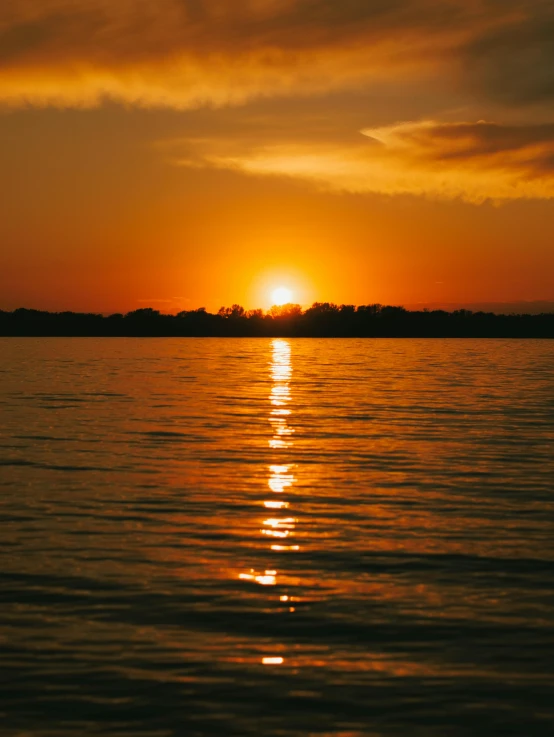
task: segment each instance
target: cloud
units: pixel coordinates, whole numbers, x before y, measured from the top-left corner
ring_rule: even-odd
[[[537,0],[524,4],[518,0],[305,0],[301,0],[152,0],[11,0],[0,5],[0,101],[12,105],[96,105],[109,98],[133,105],[181,108],[234,104],[256,97],[310,94],[363,86],[384,78],[410,79],[435,74],[493,95],[499,60],[508,60],[518,74],[520,94],[547,95],[553,93],[551,37],[546,30],[553,17],[548,2]],[[516,64],[519,51],[528,63],[524,78]],[[524,38],[517,31],[524,26]]]
[[[221,135],[224,119],[210,121],[204,131],[188,132],[171,153],[181,164],[231,169],[250,174],[287,176],[312,182],[322,187],[353,192],[408,193],[481,202],[487,199],[552,198],[552,124],[537,125],[535,118],[547,120],[554,96],[554,10],[551,0],[279,0],[81,0],[11,0],[0,5],[0,104],[85,107],[113,100],[132,106],[180,109],[234,107],[256,99],[284,98],[257,127],[247,124]],[[327,125],[307,125],[298,119],[295,129],[278,129],[279,118],[315,95],[325,96]],[[380,86],[381,98],[362,120],[375,124],[359,135],[349,117],[365,92]],[[519,125],[444,121],[493,117],[502,120],[517,120]],[[375,127],[376,122],[418,116],[432,120]],[[392,98],[406,100],[401,112],[392,112]],[[332,109],[342,95],[343,109]],[[462,99],[466,108],[454,112]]]
[[[321,134],[318,141],[283,137],[266,144],[264,135],[257,141],[250,134],[242,139],[235,133],[232,138],[195,137],[171,144],[185,153],[176,154],[174,160],[183,166],[229,169],[252,175],[286,176],[311,182],[321,187],[337,191],[422,195],[438,198],[459,198],[475,203],[529,198],[554,199],[554,124],[518,126],[505,126],[486,121],[448,123],[420,121],[403,123],[362,131],[363,137],[353,135],[351,140],[332,140]]]
[[[507,7],[511,7],[511,14],[505,21],[482,29],[461,49],[460,62],[466,85],[481,96],[500,100],[508,104],[551,103],[554,99],[554,5],[551,0],[535,0],[527,3],[508,2]]]

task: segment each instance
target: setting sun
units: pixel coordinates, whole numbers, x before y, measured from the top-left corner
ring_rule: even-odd
[[[274,305],[281,306],[290,303],[292,300],[292,293],[290,289],[283,287],[275,289],[272,293],[272,300]]]

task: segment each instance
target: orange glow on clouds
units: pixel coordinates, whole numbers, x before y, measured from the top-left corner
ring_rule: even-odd
[[[41,309],[122,312],[149,306],[167,313],[239,303],[249,309],[293,302],[305,307],[316,301],[469,307],[475,303],[508,303],[507,312],[530,300],[554,301],[554,187],[553,46],[544,30],[553,23],[552,7],[546,2],[451,0],[447,14],[439,0],[339,3],[332,0],[160,0],[156,4],[133,0],[13,0],[0,4],[0,244],[0,310],[24,306]],[[275,450],[291,440],[276,433]]]

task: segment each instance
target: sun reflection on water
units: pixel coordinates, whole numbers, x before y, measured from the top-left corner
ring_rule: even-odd
[[[281,657],[264,657],[261,662],[265,665],[279,665],[283,664],[285,658]]]
[[[290,385],[292,376],[291,345],[287,340],[275,339],[272,343],[272,360],[270,366],[270,375],[273,383],[269,397],[271,408],[268,418],[274,435],[268,441],[269,447],[279,453],[293,447],[293,436],[295,431],[290,422],[291,414],[292,394]],[[294,464],[286,463],[274,463],[269,466],[268,486],[273,493],[280,494],[290,491],[296,479],[293,472]],[[263,523],[262,534],[271,538],[288,538],[293,537],[297,520],[291,516],[267,518]],[[270,500],[263,503],[265,507],[271,509],[289,509],[290,502],[275,502]],[[277,552],[299,550],[299,545],[271,545],[271,550]]]
[[[272,462],[268,467],[268,477],[267,484],[272,495],[281,495],[291,491],[296,479],[294,474],[295,464],[288,462],[285,454],[293,447],[295,430],[291,424],[292,408],[292,394],[291,387],[292,373],[291,350],[290,342],[276,338],[272,343],[272,353],[269,371],[271,386],[269,397],[270,408],[268,418],[272,434],[268,441],[268,445],[273,454]],[[273,516],[263,519],[260,531],[263,539],[269,538],[268,547],[272,553],[288,553],[301,550],[299,544],[291,544],[295,535],[297,520],[290,512],[291,501],[271,498],[263,502],[264,509],[273,511]],[[257,571],[252,569],[248,572],[239,574],[241,580],[267,587],[282,586],[286,581],[286,576],[276,570],[263,570]],[[277,601],[282,605],[287,605],[284,611],[289,615],[296,610],[290,604],[294,597],[280,592]],[[285,659],[281,656],[268,655],[262,659],[263,665],[282,665]]]
[[[239,575],[239,579],[244,580],[253,581],[261,585],[267,586],[276,584],[276,571],[270,571],[266,570],[264,574],[257,574],[252,568],[250,573],[244,573]]]
[[[286,488],[291,487],[295,479],[292,473],[293,465],[271,465],[269,468],[270,474],[268,482],[269,487],[274,493],[282,493]]]
[[[284,509],[289,507],[290,506],[289,502],[279,501],[269,501],[269,500],[264,502],[264,506],[269,509]]]

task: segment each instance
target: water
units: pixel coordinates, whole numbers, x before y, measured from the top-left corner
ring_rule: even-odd
[[[545,735],[554,729],[554,342],[467,340],[4,339],[0,341],[0,722],[2,735],[17,736],[316,735],[342,737],[389,735]]]

